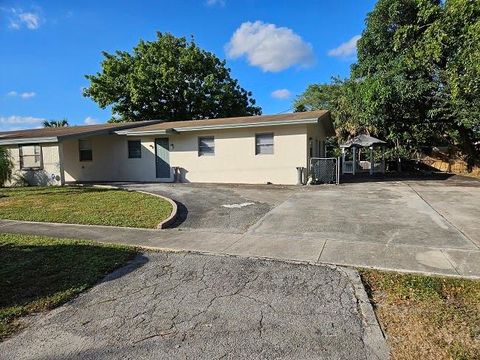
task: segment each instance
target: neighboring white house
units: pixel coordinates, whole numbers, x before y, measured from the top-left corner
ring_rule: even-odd
[[[7,146],[15,163],[15,172],[25,177],[31,184],[58,184],[81,182],[134,181],[143,182],[170,182],[174,180],[174,167],[178,167],[182,182],[297,184],[297,167],[306,167],[310,157],[323,156],[325,139],[335,134],[329,111],[308,112],[273,115],[169,122],[159,121],[37,129],[0,133],[0,146]]]

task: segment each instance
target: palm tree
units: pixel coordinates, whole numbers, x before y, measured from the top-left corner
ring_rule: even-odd
[[[68,121],[65,117],[64,119],[60,120],[45,120],[43,123],[44,128],[65,127],[69,126]]]

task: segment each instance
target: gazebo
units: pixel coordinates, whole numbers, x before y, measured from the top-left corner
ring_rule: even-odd
[[[361,172],[369,172],[371,176],[376,173],[385,173],[385,158],[384,154],[385,150],[386,142],[383,141],[368,135],[361,134],[343,144],[340,145],[342,153],[342,174],[354,174]],[[379,148],[381,151],[381,162],[375,162],[375,153]],[[369,160],[362,160],[362,155],[365,155],[364,149],[369,149]],[[351,160],[346,160],[350,152],[351,154]]]

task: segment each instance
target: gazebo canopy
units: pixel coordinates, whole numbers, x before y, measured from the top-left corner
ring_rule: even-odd
[[[340,145],[341,148],[363,147],[369,147],[381,145],[385,145],[387,143],[386,142],[371,136],[363,134],[361,134],[352,139],[349,140],[343,144]]]

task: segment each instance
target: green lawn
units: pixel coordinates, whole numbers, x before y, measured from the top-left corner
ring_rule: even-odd
[[[391,273],[369,270],[361,270],[362,278],[370,294],[377,315],[387,335],[387,340],[392,352],[392,359],[432,360],[453,359],[463,360],[472,359],[480,359],[480,281],[429,276]]]
[[[92,242],[69,239],[63,239],[26,235],[0,234],[0,340],[14,331],[19,325],[17,319],[27,314],[53,308],[65,302],[98,282],[102,277],[116,268],[123,265],[135,256],[137,252],[135,248],[115,245],[102,245]]]
[[[113,189],[107,189],[91,187],[78,187],[68,186],[66,187],[40,187],[6,188],[0,189],[0,219],[22,220],[48,222],[125,226],[129,227],[154,228],[171,214],[172,208],[170,203],[160,198],[142,193]]]

